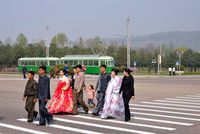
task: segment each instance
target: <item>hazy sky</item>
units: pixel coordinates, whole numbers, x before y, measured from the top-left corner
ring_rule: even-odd
[[[121,35],[125,34],[127,16],[131,18],[131,32],[134,36],[150,34],[151,33],[182,30],[180,31],[196,30],[200,30],[200,0],[0,0],[0,40],[4,41],[7,37],[11,37],[14,42],[16,37],[20,33],[26,34],[30,42],[43,38],[49,39],[58,32],[63,32],[71,39],[76,39],[81,36],[85,38],[97,36],[106,37],[113,37],[113,35]],[[45,29],[46,26],[49,26],[48,33]]]

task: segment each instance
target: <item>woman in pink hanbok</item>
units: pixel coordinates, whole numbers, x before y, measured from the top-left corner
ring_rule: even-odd
[[[70,85],[69,78],[65,76],[66,72],[64,69],[61,69],[60,72],[60,81],[59,79],[58,84],[54,94],[50,103],[48,107],[49,111],[51,114],[64,113],[72,113],[73,111],[73,98],[72,89]]]
[[[117,70],[112,70],[111,75],[112,77],[109,83],[107,88],[106,93],[104,104],[103,110],[101,114],[101,118],[107,119],[110,118],[114,118],[118,116],[122,116],[124,113],[124,107],[122,95],[119,94],[120,87],[121,85],[122,79],[118,76],[117,75],[119,71]]]

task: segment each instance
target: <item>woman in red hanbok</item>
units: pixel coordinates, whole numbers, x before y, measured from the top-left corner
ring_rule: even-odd
[[[68,79],[65,75],[65,70],[60,70],[60,81],[59,79],[57,87],[56,89],[48,108],[50,113],[52,114],[61,113],[72,113],[73,111],[73,98],[72,89],[70,85],[69,78]]]

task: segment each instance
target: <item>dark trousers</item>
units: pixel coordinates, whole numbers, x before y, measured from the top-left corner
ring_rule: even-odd
[[[79,92],[78,93],[76,89],[74,89],[73,92],[73,114],[78,114],[78,103],[83,107],[84,111],[88,111],[88,107],[83,100],[83,91],[82,90]]]
[[[88,99],[88,105],[93,105],[94,104],[93,99]]]
[[[170,72],[169,70],[169,76],[173,75],[172,74],[171,70]]]
[[[132,97],[123,97],[125,110],[125,119],[126,121],[131,119],[131,116],[129,106],[129,102],[131,98]]]
[[[39,123],[41,124],[46,123],[46,120],[48,122],[53,120],[53,116],[50,114],[48,112],[47,107],[46,109],[47,102],[46,102],[43,100],[39,100],[39,108],[40,118]]]
[[[103,110],[104,103],[105,97],[105,93],[99,92],[97,92],[97,96],[96,97],[97,101],[97,105],[93,112],[95,114],[99,114],[99,112]]]
[[[23,78],[26,79],[26,72],[23,72]]]
[[[33,96],[29,96],[26,98],[25,109],[28,113],[27,119],[29,120],[33,120],[33,116],[38,112],[34,111],[35,110],[35,106],[34,97]]]

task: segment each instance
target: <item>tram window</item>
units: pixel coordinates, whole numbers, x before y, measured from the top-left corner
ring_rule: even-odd
[[[88,60],[84,60],[84,65],[88,65]]]
[[[20,61],[20,65],[25,65],[25,62],[24,61]]]
[[[56,61],[49,61],[51,67],[52,66],[56,64]]]
[[[94,61],[93,60],[89,60],[89,64],[87,65],[92,66],[94,65]]]
[[[78,64],[82,65],[83,63],[83,61],[82,60],[78,60]]]
[[[105,65],[105,61],[103,60],[100,61],[101,65]]]
[[[94,60],[94,66],[100,66],[98,64],[98,60]]]
[[[25,65],[29,65],[29,61],[25,61]]]
[[[78,60],[74,60],[74,65],[77,65],[78,64]]]
[[[110,61],[107,61],[107,64],[105,65],[110,66]]]
[[[74,65],[73,62],[73,60],[69,60],[68,62],[70,65]]]
[[[66,60],[62,63],[67,64],[69,64],[69,62],[70,61]]]

